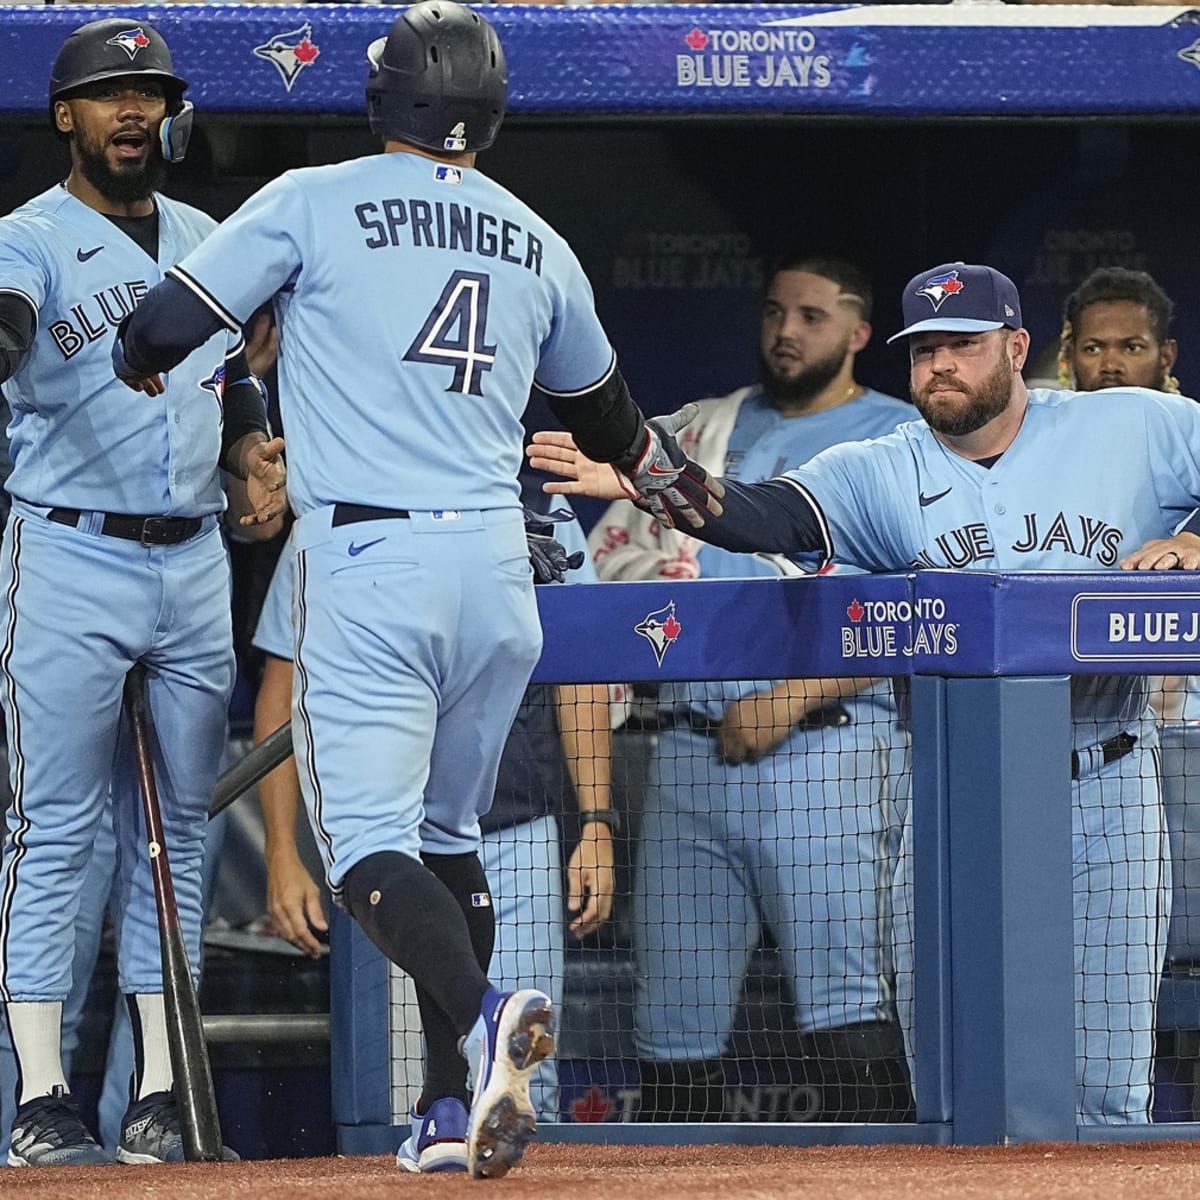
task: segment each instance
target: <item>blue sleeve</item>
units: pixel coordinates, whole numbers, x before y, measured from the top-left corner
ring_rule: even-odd
[[[299,185],[287,174],[266,185],[251,197],[209,237],[167,273],[194,292],[230,329],[241,327],[253,311],[296,277],[302,265],[304,251],[310,244],[311,215]]]
[[[566,267],[563,280],[556,287],[555,306],[550,333],[542,343],[539,364],[535,374],[535,385],[550,395],[564,396],[592,389],[609,375],[613,367],[615,355],[596,313],[591,286],[573,253],[563,244]]]
[[[721,500],[723,511],[721,517],[709,517],[703,529],[695,530],[681,526],[682,531],[719,548],[736,553],[767,553],[793,555],[816,551],[822,555],[822,562],[828,561],[832,551],[827,529],[819,508],[807,489],[786,478],[747,484],[724,480],[725,493]]]
[[[1148,459],[1157,500],[1172,529],[1200,504],[1200,403],[1184,397],[1170,396],[1155,392],[1146,392],[1147,402],[1144,409],[1146,423]]]

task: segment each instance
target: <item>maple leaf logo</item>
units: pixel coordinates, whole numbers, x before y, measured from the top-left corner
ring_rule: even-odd
[[[865,613],[865,609],[856,598],[846,610],[849,619],[856,623],[860,621]]]
[[[703,31],[698,28],[694,28],[684,39],[687,45],[694,51],[701,51],[709,44],[709,38]]]
[[[310,64],[318,57],[320,52],[318,47],[306,36],[294,49],[294,53],[298,62],[304,65]]]
[[[635,627],[635,631],[650,642],[660,668],[667,651],[679,637],[683,627],[675,615],[675,606],[672,600],[666,606],[649,614]]]
[[[584,1095],[572,1101],[570,1107],[573,1120],[578,1123],[603,1123],[615,1112],[615,1105],[608,1095],[598,1087],[593,1085]]]

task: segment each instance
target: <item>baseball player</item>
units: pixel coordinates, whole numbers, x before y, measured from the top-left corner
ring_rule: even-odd
[[[1172,375],[1178,352],[1178,343],[1171,334],[1175,305],[1158,283],[1146,272],[1109,266],[1093,271],[1066,300],[1059,352],[1059,383],[1086,392],[1112,387],[1146,387],[1178,395],[1180,382]],[[1165,719],[1194,719],[1200,715],[1200,684],[1195,677],[1155,677],[1151,699],[1158,714]],[[1155,553],[1158,570],[1200,566],[1200,543],[1183,533],[1178,540],[1154,539],[1143,551]]]
[[[686,411],[647,427],[659,468],[653,487],[639,486],[639,500],[669,525],[731,550],[792,554],[811,551],[877,571],[927,566],[993,570],[1106,568],[1153,564],[1137,548],[1182,523],[1200,502],[1200,405],[1183,398],[1126,386],[1088,394],[1027,388],[1020,374],[1030,348],[1016,287],[993,267],[949,263],[914,276],[903,292],[904,329],[892,339],[908,338],[913,398],[923,418],[884,438],[834,447],[775,479],[754,484],[718,480],[685,457],[672,435],[690,415]],[[1141,676],[1091,676],[1073,681],[1073,750],[1076,1025],[1079,1119],[1090,1124],[1145,1123],[1149,1117],[1155,1003],[1169,911],[1170,868],[1157,765],[1157,730]],[[620,489],[614,470],[579,461],[566,438],[542,434],[532,464],[575,477],[551,490],[613,495]],[[898,920],[908,909],[907,859],[902,859],[897,910],[898,988],[911,983],[911,942]],[[900,994],[902,1020],[910,1031],[909,995]]]
[[[482,819],[482,860],[496,922],[490,975],[502,989],[516,989],[527,980],[545,980],[556,1004],[561,1000],[563,973],[563,916],[565,900],[571,936],[579,940],[595,931],[610,914],[613,894],[613,830],[617,819],[609,804],[609,714],[606,687],[530,685],[522,702],[501,758],[493,807]],[[314,932],[327,929],[320,892],[298,854],[296,832],[300,790],[293,762],[287,762],[258,785],[264,820],[268,905],[277,930],[296,947],[314,956],[321,952]],[[293,643],[291,612],[293,552],[288,544],[275,570],[253,641],[268,656],[255,710],[256,735],[260,740],[289,718]],[[465,1130],[466,1112],[460,1099],[438,1100],[440,1122],[447,1131],[435,1152],[418,1144],[418,1132],[401,1147],[398,1164],[415,1171],[436,1161],[443,1170],[465,1170],[465,1144],[453,1145],[447,1133],[455,1127]],[[538,1121],[558,1120],[558,1083],[553,1061],[543,1060],[530,1080]],[[555,525],[555,537],[583,562],[570,578],[594,583],[582,530],[575,520]],[[567,863],[568,894],[564,899],[559,821],[568,814],[580,820],[580,838]],[[522,482],[522,498],[533,511],[544,511],[549,501],[531,472]],[[412,1124],[419,1130],[421,1111],[430,1111],[428,1101],[418,1102]]]
[[[217,522],[224,503],[218,466],[250,480],[255,522],[283,507],[281,443],[268,441],[261,395],[232,334],[209,339],[181,361],[155,402],[133,407],[111,374],[110,334],[168,267],[198,244],[215,224],[205,216],[156,192],[166,166],[185,152],[192,113],[165,42],[144,20],[118,18],[89,23],[67,37],[51,70],[50,103],[54,127],[70,148],[68,178],[0,221],[0,375],[12,412],[11,510],[0,563],[3,693],[13,794],[0,873],[0,989],[20,1079],[8,1162],[14,1165],[90,1164],[108,1161],[71,1103],[60,1055],[61,1009],[70,987],[75,921],[94,840],[111,790],[119,863],[119,984],[129,1003],[137,1059],[117,1157],[126,1163],[182,1159],[182,1144],[167,1043],[154,891],[130,748],[121,727],[122,683],[133,664],[144,662],[157,738],[156,772],[179,909],[193,967],[199,964],[201,860],[209,799],[224,742],[226,704],[232,681],[227,559]]]
[[[479,818],[491,805],[500,753],[541,644],[517,480],[522,451],[521,415],[535,380],[557,416],[598,459],[618,461],[637,477],[648,467],[646,432],[597,318],[587,280],[568,246],[541,218],[475,168],[476,153],[492,144],[504,114],[508,84],[503,50],[491,24],[465,6],[427,0],[404,11],[369,52],[368,114],[385,152],[326,167],[288,172],[262,189],[144,300],[113,347],[115,369],[153,398],[160,372],[222,327],[232,330],[272,294],[280,326],[280,413],[289,437],[296,552],[294,733],[302,790],[335,897],[425,994],[426,1100],[457,1095],[456,1047],[462,1038],[475,1081],[467,1131],[469,1169],[474,1176],[502,1176],[519,1161],[536,1128],[528,1076],[553,1047],[553,1005],[538,989],[499,992],[487,980],[493,920],[479,857]]]
[[[880,954],[889,862],[881,847],[900,822],[890,811],[893,767],[902,765],[894,705],[887,684],[834,679],[664,685],[658,696],[662,735],[650,762],[634,894],[634,933],[638,964],[637,1042],[642,1064],[642,1118],[659,1121],[722,1119],[722,1054],[730,1031],[745,969],[764,923],[772,932],[795,998],[795,1020],[824,1083],[822,1120],[901,1120],[911,1113],[887,965]],[[744,480],[769,478],[838,442],[886,434],[914,415],[912,406],[855,382],[854,359],[870,338],[871,287],[859,268],[833,257],[791,256],[772,273],[761,313],[758,384],[698,404],[698,415],[681,434],[681,446],[708,470]],[[727,554],[618,501],[600,518],[590,545],[602,580],[796,574],[792,560]]]

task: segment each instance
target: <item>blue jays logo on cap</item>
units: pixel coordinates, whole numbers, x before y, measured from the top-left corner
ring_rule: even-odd
[[[938,310],[942,303],[949,297],[957,294],[962,291],[965,285],[959,278],[959,272],[955,269],[935,276],[923,286],[917,289],[917,294],[925,296],[932,304],[934,311]]]
[[[992,267],[958,262],[939,266],[915,276],[905,288],[902,298],[904,329],[886,340],[890,343],[902,337],[921,332],[983,332],[1004,328],[1018,329],[1022,324],[1018,291],[1012,280]],[[929,304],[935,315],[930,315]]]
[[[120,47],[127,53],[131,61],[135,58],[138,52],[150,45],[150,40],[141,27],[128,30],[123,30],[107,40],[106,44]]]

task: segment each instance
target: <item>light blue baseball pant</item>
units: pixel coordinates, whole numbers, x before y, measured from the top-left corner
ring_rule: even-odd
[[[483,839],[481,857],[491,892],[496,922],[496,936],[489,975],[494,987],[508,991],[533,986],[547,992],[560,1012],[563,992],[564,952],[564,902],[558,827],[555,818],[545,817],[486,833]],[[539,1122],[555,1122],[560,1118],[556,1061],[551,1058],[540,1063],[531,1077],[530,1090]]]
[[[521,510],[509,509],[447,514],[413,513],[411,517],[333,525],[330,507],[303,515],[294,532],[297,555],[294,611],[297,645],[293,708],[297,764],[304,799],[335,900],[346,872],[359,860],[379,852],[458,854],[480,850],[479,817],[491,807],[502,749],[542,643]]]
[[[1152,721],[1140,723],[1138,746],[1124,757],[1083,775],[1072,784],[1073,886],[1076,1055],[1079,1122],[1090,1125],[1148,1123],[1152,1096],[1153,1047],[1157,994],[1164,961],[1171,892],[1171,868],[1161,791],[1159,757]],[[895,915],[897,1007],[913,1069],[913,1022],[912,822],[906,819],[895,886]]]
[[[76,924],[88,865],[112,787],[115,832],[119,849],[116,898],[119,988],[126,994],[162,991],[160,944],[150,860],[128,733],[122,726],[122,692],[126,675],[138,659],[146,663],[148,704],[155,733],[153,755],[161,813],[184,936],[194,970],[198,970],[201,920],[201,866],[209,805],[225,739],[226,711],[233,675],[228,560],[215,517],[196,537],[175,546],[149,547],[99,533],[101,514],[86,514],[80,530],[49,522],[42,511],[17,501],[5,533],[0,571],[0,626],[4,635],[2,697],[8,731],[12,793],[0,885],[0,992],[10,1000],[65,1000],[71,989]]]
[[[897,827],[890,787],[899,734],[879,723],[865,722],[792,734],[782,746],[756,763],[728,764],[717,757],[715,740],[684,728],[663,733],[650,764],[633,901],[638,976],[637,1043],[641,1058],[657,1061],[693,1061],[720,1057],[730,1031],[744,974],[764,924],[771,929],[796,997],[795,1020],[805,1033],[889,1018],[892,1014],[884,926],[891,871],[889,845]]]

